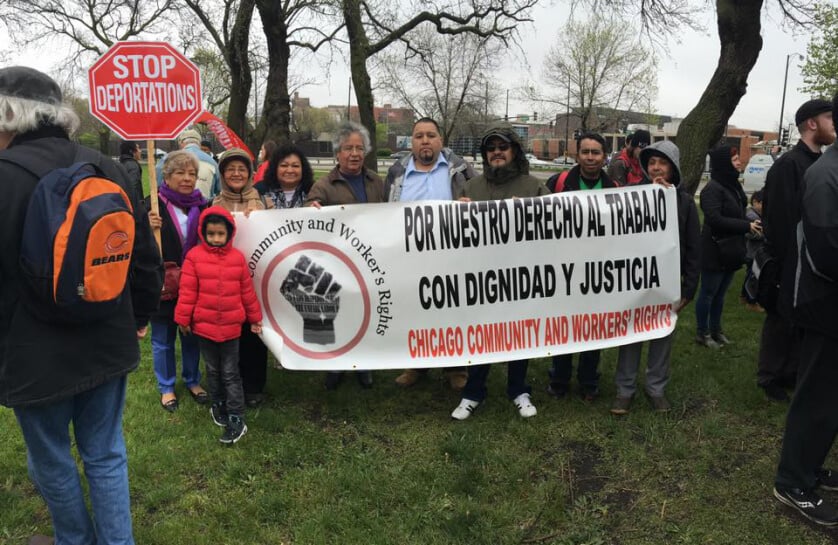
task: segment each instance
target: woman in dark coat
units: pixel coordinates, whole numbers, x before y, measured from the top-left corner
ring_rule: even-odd
[[[700,206],[704,215],[704,223],[701,235],[701,282],[696,304],[697,332],[696,342],[706,347],[717,348],[730,342],[722,331],[721,320],[725,295],[735,273],[745,261],[745,234],[749,232],[756,234],[762,232],[759,220],[751,222],[745,216],[747,201],[742,185],[738,181],[740,164],[737,148],[721,145],[710,152],[711,179],[700,195]]]

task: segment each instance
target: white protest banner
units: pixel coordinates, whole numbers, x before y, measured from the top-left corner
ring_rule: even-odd
[[[646,185],[619,189],[555,194],[539,198],[478,202],[419,202],[258,211],[246,218],[238,214],[235,246],[244,253],[264,312],[265,342],[287,369],[325,370],[436,367],[505,361],[597,349],[666,336],[674,329],[676,316],[671,307],[680,297],[680,257],[675,189]]]

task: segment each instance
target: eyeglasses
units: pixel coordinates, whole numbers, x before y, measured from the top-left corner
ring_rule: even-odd
[[[487,145],[486,147],[486,151],[490,153],[496,151],[496,150],[505,151],[503,152],[508,151],[511,147],[509,143],[497,143],[499,144],[491,145]]]
[[[640,142],[642,143],[638,143],[636,147],[640,149],[643,149],[647,147],[649,145],[646,143]]]

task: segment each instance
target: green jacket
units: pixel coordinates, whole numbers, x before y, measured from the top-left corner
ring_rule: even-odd
[[[474,201],[493,200],[501,200],[515,197],[522,198],[546,195],[550,193],[543,181],[527,174],[521,174],[502,183],[495,183],[490,181],[482,174],[467,181],[462,195]]]

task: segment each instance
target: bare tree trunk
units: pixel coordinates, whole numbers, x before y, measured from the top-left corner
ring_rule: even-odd
[[[344,0],[342,5],[350,49],[350,64],[353,84],[357,101],[361,125],[365,126],[370,134],[371,148],[365,158],[365,166],[372,171],[378,171],[376,136],[376,123],[374,115],[374,102],[370,77],[365,63],[369,55],[369,42],[362,22],[359,0]]]
[[[250,136],[248,128],[247,115],[247,110],[252,84],[252,79],[248,57],[249,43],[249,31],[255,5],[255,0],[241,0],[235,23],[231,31],[228,47],[230,79],[230,98],[227,119],[227,125],[244,140],[248,140]]]
[[[716,0],[716,9],[721,49],[717,68],[698,103],[680,124],[676,138],[681,154],[680,168],[685,189],[694,194],[698,187],[707,152],[720,140],[729,119],[747,88],[747,78],[756,62],[763,43],[760,33],[762,0]]]
[[[262,116],[257,131],[258,140],[262,142],[269,139],[275,141],[279,144],[290,142],[290,97],[288,87],[288,70],[290,59],[290,48],[288,44],[288,31],[286,17],[281,11],[281,3],[267,1],[259,3],[259,10],[267,42],[269,68]]]

